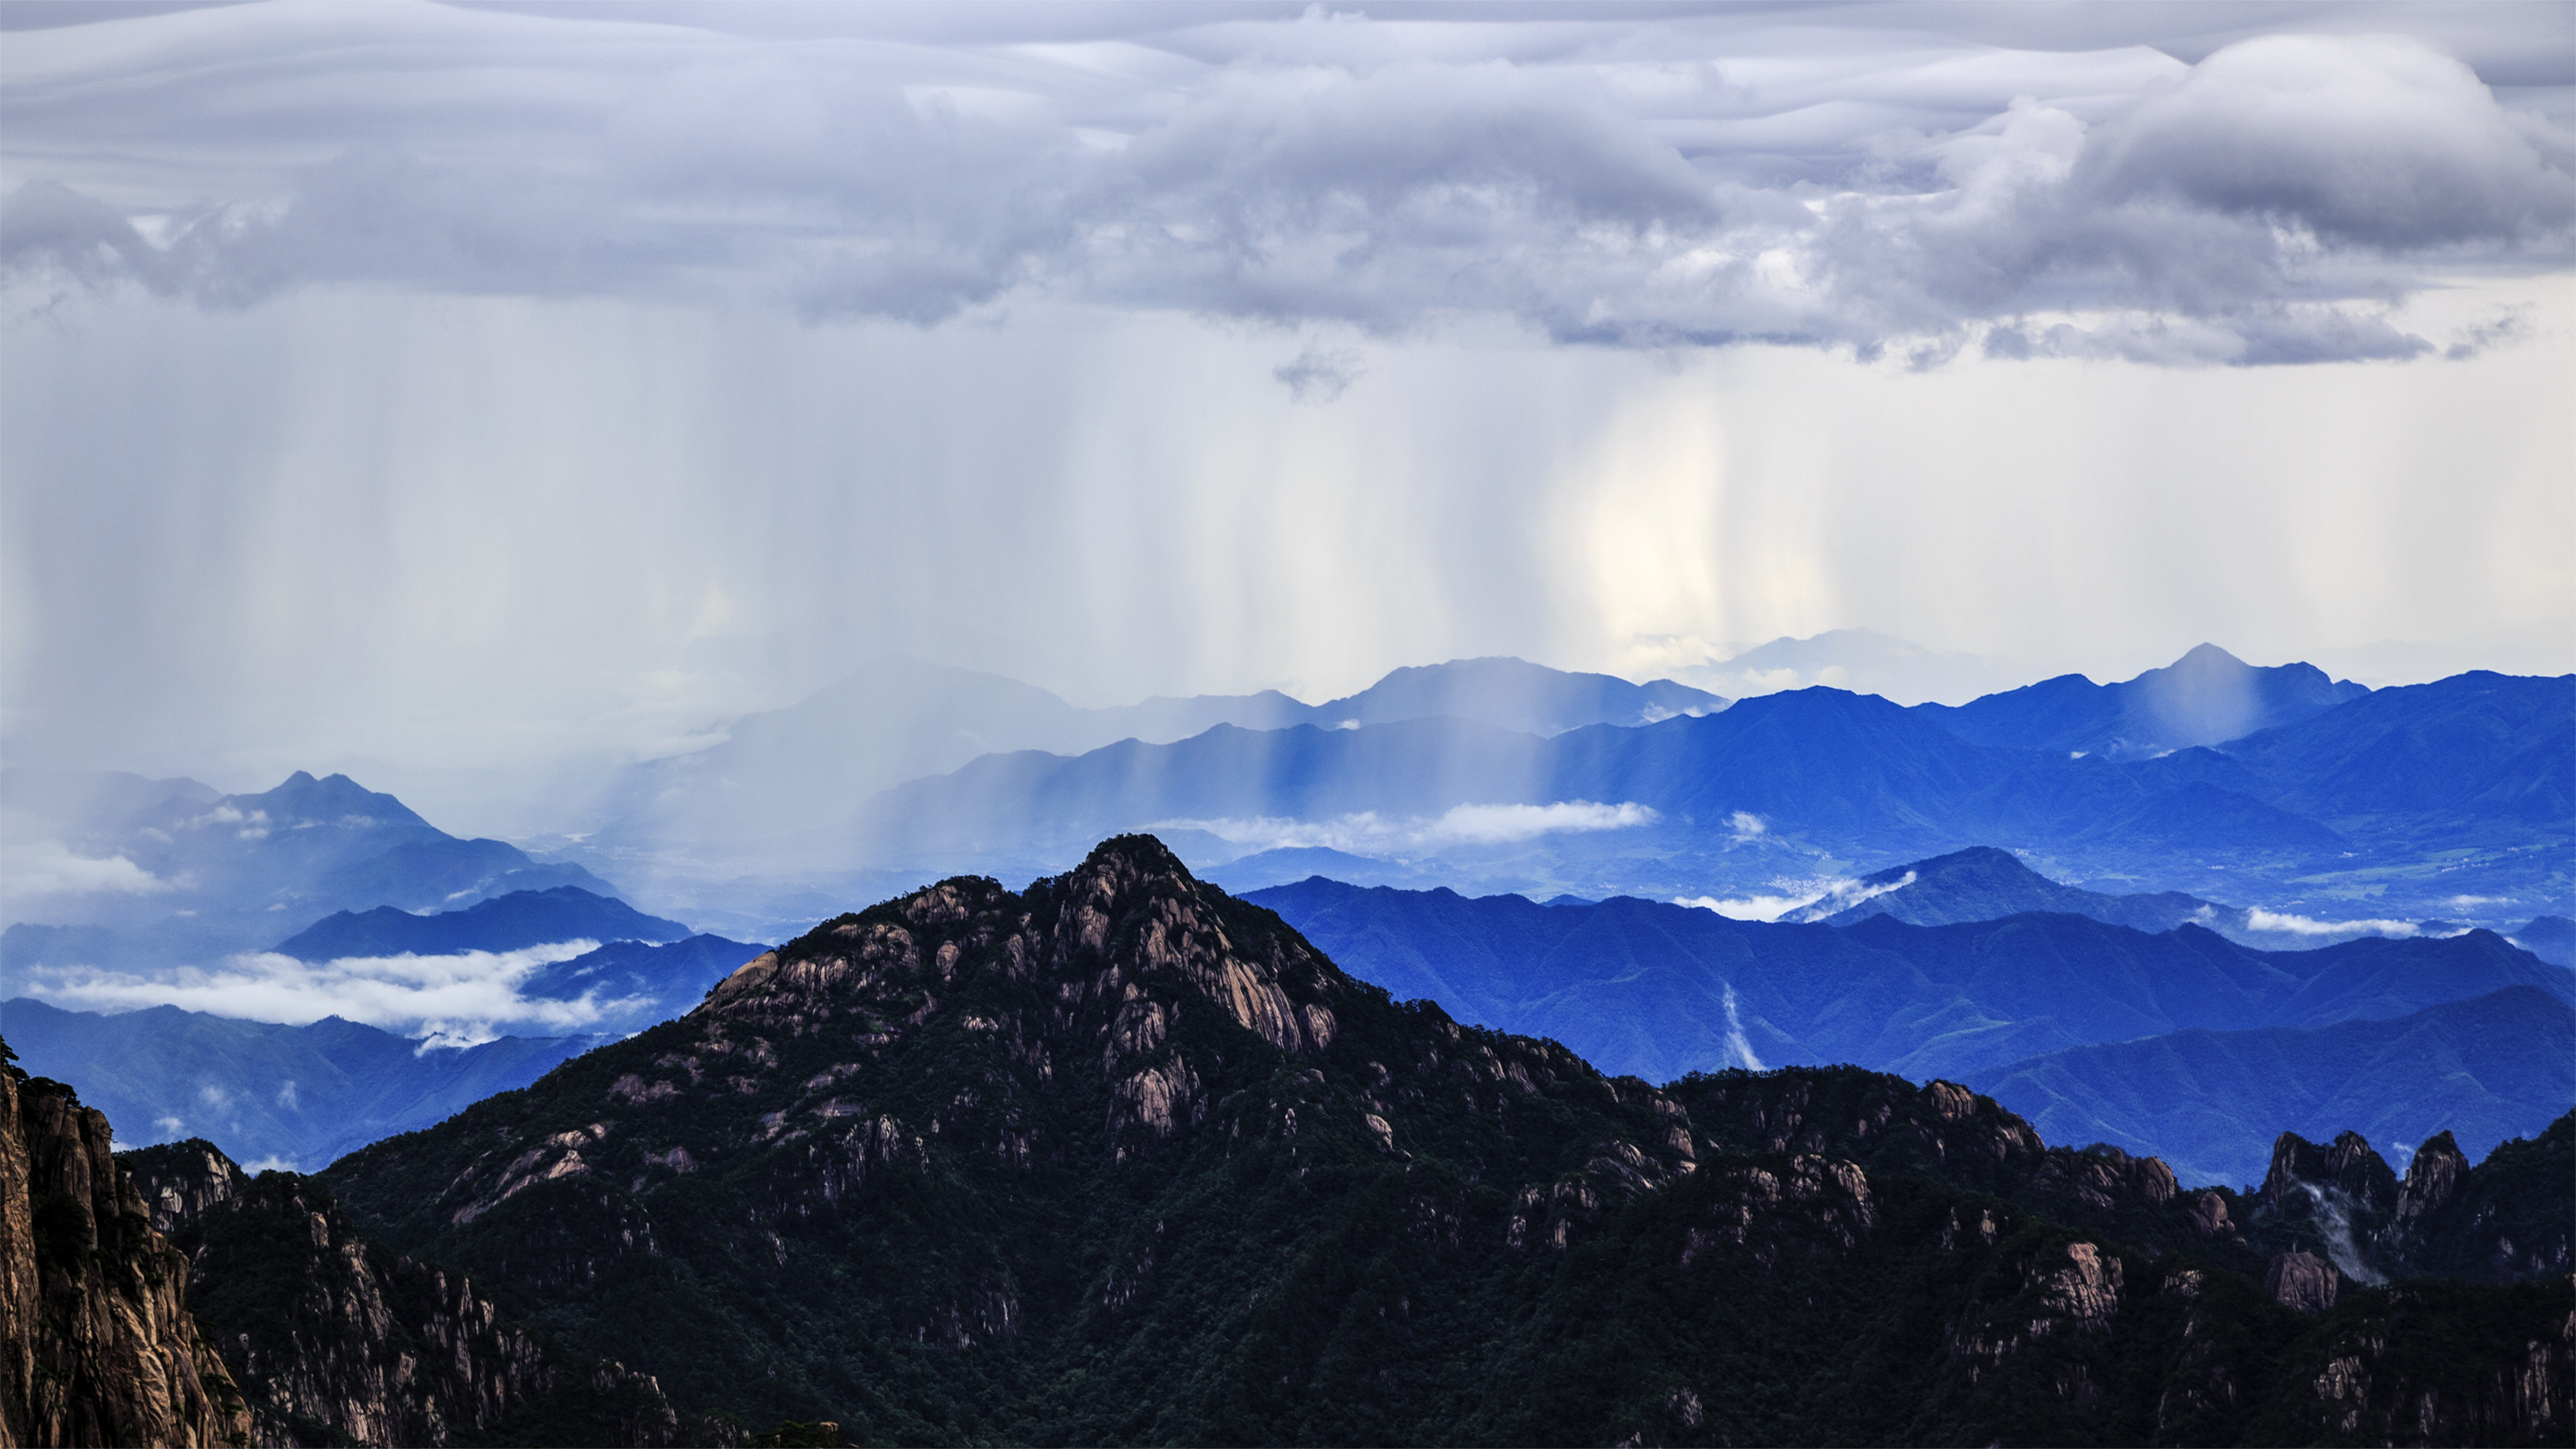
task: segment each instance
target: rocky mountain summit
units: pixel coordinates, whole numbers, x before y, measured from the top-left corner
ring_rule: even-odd
[[[1558,1044],[1472,1028],[1347,976],[1273,915],[1203,885],[1152,838],[1124,836],[1023,892],[964,877],[831,921],[733,973],[692,1014],[567,1063],[532,1086],[346,1158],[321,1179],[371,1237],[455,1273],[577,1354],[650,1372],[678,1405],[744,1425],[831,1420],[852,1440],[1539,1442],[2563,1440],[2575,1422],[2566,1271],[2527,1251],[2570,1208],[2547,1163],[2568,1127],[2469,1168],[2427,1148],[2360,1246],[2344,1268],[2306,1190],[2381,1194],[2360,1153],[2291,1158],[2278,1191],[2186,1187],[2152,1157],[2047,1147],[2021,1120],[1962,1088],[1836,1068],[1688,1077],[1665,1088],[1600,1074]],[[2370,1280],[2476,1259],[2487,1282]],[[2510,1217],[2517,1255],[2479,1257]]]

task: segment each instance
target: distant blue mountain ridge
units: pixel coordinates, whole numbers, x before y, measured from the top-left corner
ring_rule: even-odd
[[[2065,675],[1956,706],[1924,703],[1912,708],[1970,743],[2139,759],[2197,746],[2217,745],[2265,730],[2306,720],[2371,692],[2365,685],[2332,679],[2312,665],[2297,663],[2269,668],[2252,667],[2215,645],[2202,644],[2170,666],[2105,686],[2080,675]]]
[[[2482,930],[2442,939],[2362,939],[2305,951],[2253,951],[2190,923],[2154,934],[2073,914],[2034,913],[1960,924],[1913,926],[1886,912],[1862,913],[1847,926],[1734,921],[1703,909],[1625,898],[1589,904],[1360,887],[1319,879],[1250,893],[1348,970],[1405,998],[1434,998],[1460,1020],[1559,1040],[1601,1067],[1664,1082],[1694,1069],[1849,1062],[1922,1080],[1943,1076],[1980,1086],[2017,1110],[2053,1112],[2067,1141],[2105,1139],[2227,1177],[2262,1158],[2279,1126],[2265,1098],[2283,1091],[2350,1126],[2426,1121],[2507,1136],[2538,1131],[2573,1102],[2548,1064],[2576,992],[2576,976]],[[2331,1064],[2370,1063],[2299,1086],[2250,1084],[2248,1062]],[[2420,1014],[2489,996],[2504,1004],[2413,1020]],[[2209,1061],[2205,1081],[2157,1064]]]
[[[436,1048],[337,1017],[299,1026],[236,1020],[164,1006],[110,1016],[64,1010],[20,997],[0,1004],[8,1041],[27,1071],[78,1083],[84,1101],[108,1113],[123,1147],[205,1136],[244,1164],[314,1170],[368,1142],[437,1123],[479,1099],[526,1085],[564,1061],[618,1037],[614,1033],[542,1038],[505,1037],[468,1048]]]
[[[577,940],[661,943],[683,940],[693,933],[679,922],[645,915],[622,902],[569,885],[546,890],[516,892],[459,910],[420,915],[389,907],[334,914],[272,948],[280,954],[307,961],[398,955],[447,955],[470,951],[504,952],[531,946]]]
[[[1240,696],[1155,697],[1130,706],[1086,710],[1022,681],[892,655],[787,708],[748,715],[725,724],[721,741],[703,749],[633,766],[615,786],[592,835],[592,845],[721,841],[743,849],[797,831],[838,826],[859,802],[887,787],[960,768],[982,756],[1026,750],[1075,755],[1129,740],[1168,744],[1224,725],[1263,732],[1309,726],[1331,730],[1437,716],[1545,736],[1592,724],[1629,726],[1724,709],[1727,699],[1665,679],[1639,684],[1607,675],[1561,671],[1511,658],[1482,658],[1394,670],[1365,690],[1311,706],[1275,690]]]
[[[2350,1129],[2375,1142],[2410,1146],[2447,1129],[2475,1157],[2514,1136],[2534,1136],[2550,1114],[2576,1104],[2576,1006],[2535,986],[2516,986],[2482,996],[2438,1004],[2401,1017],[2349,1021],[2314,1029],[2192,1030],[2119,1043],[2085,1045],[1966,1075],[1962,1082],[2023,1114],[2046,1140],[2111,1145],[2164,1158],[2182,1181],[2254,1184],[2265,1172],[2272,1135],[2285,1130],[2322,1142]]]
[[[2331,702],[2331,689],[2307,696],[2324,711],[2225,743],[2140,758],[1969,742],[1926,712],[1821,687],[1749,699],[1716,714],[1631,727],[1591,726],[1544,737],[1456,719],[1417,719],[1350,730],[1217,728],[1171,745],[1127,741],[1072,758],[1031,751],[986,756],[953,773],[901,785],[866,802],[851,826],[860,858],[952,862],[1034,860],[1122,830],[1155,829],[1220,868],[1225,841],[1259,838],[1262,822],[1427,821],[1461,806],[1631,803],[1655,811],[1653,823],[1625,833],[1551,838],[1546,847],[1560,862],[1620,851],[1660,894],[1695,894],[1694,877],[1745,867],[1762,848],[1890,861],[1983,843],[2039,852],[2080,873],[2187,890],[2248,873],[2275,907],[2335,875],[2369,869],[2371,896],[2393,896],[2419,915],[2457,894],[2547,902],[2566,889],[2539,840],[2576,841],[2576,676],[2545,679],[2473,674]],[[1332,847],[1417,860],[1440,846],[1392,844]],[[1732,861],[1750,822],[1767,839]]]
[[[268,792],[226,796],[188,780],[149,781],[133,775],[14,769],[0,773],[0,804],[16,837],[55,840],[81,859],[126,862],[149,882],[143,889],[31,894],[23,882],[11,882],[9,905],[18,922],[0,934],[0,990],[21,988],[26,968],[42,965],[144,968],[207,964],[230,954],[267,948],[336,912],[387,907],[413,912],[455,907],[531,890],[572,887],[608,898],[614,887],[578,864],[540,863],[506,841],[459,839],[435,828],[398,800],[338,775],[319,779],[301,770]]]

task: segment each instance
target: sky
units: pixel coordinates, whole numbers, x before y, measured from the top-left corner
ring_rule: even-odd
[[[258,3],[207,7],[0,3],[0,759],[270,785],[292,768],[516,769],[669,752],[728,715],[785,704],[889,651],[1026,678],[1085,705],[1272,687],[1322,700],[1404,665],[1494,653],[1631,676],[1689,676],[1767,639],[1859,628],[2021,670],[2123,679],[2208,639],[2264,665],[2305,658],[2370,682],[2576,667],[2576,8],[2562,5],[1035,5]]]

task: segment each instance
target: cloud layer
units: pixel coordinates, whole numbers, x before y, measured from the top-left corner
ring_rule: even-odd
[[[223,307],[327,282],[468,294],[671,298],[778,306],[815,321],[879,318],[928,325],[1040,297],[1389,336],[1496,318],[1555,340],[1657,348],[1764,339],[1942,362],[1964,349],[2201,364],[2392,358],[2490,345],[2503,323],[2433,339],[2394,326],[2387,306],[2453,269],[2563,265],[2576,212],[2576,140],[2536,110],[2508,108],[2467,62],[2398,35],[2258,34],[2182,62],[2137,24],[2208,27],[2214,6],[2105,19],[2093,35],[1934,36],[1868,8],[1791,20],[1749,6],[1643,24],[1576,8],[1508,23],[1468,8],[1390,22],[1324,12],[1260,22],[1202,9],[995,9],[969,34],[899,37],[907,12],[882,12],[877,34],[781,37],[728,33],[736,18],[684,4],[643,25],[607,9],[531,16],[394,3],[252,5],[15,35],[0,110],[10,189],[0,207],[0,259],[24,287],[131,287]],[[1356,354],[1318,344],[1278,371],[1301,399],[1330,400],[1357,374]],[[2532,44],[2562,17],[2523,6]]]
[[[477,951],[451,955],[340,959],[312,964],[266,951],[235,956],[212,968],[184,968],[164,978],[82,967],[29,969],[28,994],[65,1009],[112,1013],[162,1005],[230,1017],[302,1025],[334,1016],[448,1046],[474,1045],[513,1030],[532,1035],[576,1034],[602,1020],[604,1004],[593,990],[571,1000],[527,998],[518,989],[537,969],[593,951],[598,942],[579,940],[498,953]]]

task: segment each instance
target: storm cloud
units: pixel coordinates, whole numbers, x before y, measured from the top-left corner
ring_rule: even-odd
[[[1656,348],[1759,340],[1898,353],[1929,367],[1959,354],[2109,356],[2154,363],[2296,363],[2480,348],[2500,334],[2424,337],[2391,321],[2391,305],[2460,268],[2543,270],[2564,262],[2576,213],[2576,141],[2538,104],[2509,104],[2456,49],[2477,52],[2545,101],[2567,87],[2464,14],[2372,10],[2407,34],[2207,34],[2222,7],[2107,8],[2083,28],[1998,17],[1935,34],[1946,9],[1558,10],[1401,9],[1385,19],[1313,8],[980,7],[971,21],[900,9],[835,10],[843,34],[749,34],[764,22],[702,5],[527,7],[531,12],[392,4],[283,4],[153,15],[13,35],[0,102],[10,189],[0,209],[0,256],[21,289],[126,287],[226,307],[328,282],[475,295],[623,297],[765,305],[813,321],[888,319],[927,326],[1039,299],[1396,337],[1491,318],[1554,340]],[[1331,397],[1352,372],[1328,347],[1280,369],[1300,397]],[[2235,11],[2240,30],[2312,16]],[[2565,13],[2522,7],[2527,26],[2565,28]]]

